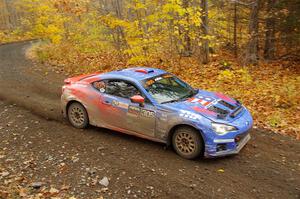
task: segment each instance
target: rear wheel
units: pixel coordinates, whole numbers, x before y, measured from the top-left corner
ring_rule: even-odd
[[[74,127],[82,129],[87,127],[89,123],[88,116],[86,109],[83,106],[83,105],[77,102],[74,102],[69,106],[67,111],[68,115],[68,119],[69,121]]]
[[[172,144],[175,151],[182,157],[188,159],[194,159],[201,155],[203,151],[203,144],[201,136],[199,132],[192,128],[188,127],[181,127],[177,129],[176,129],[173,135],[172,140]]]

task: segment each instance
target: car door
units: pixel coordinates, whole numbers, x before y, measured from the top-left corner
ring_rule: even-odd
[[[150,137],[154,137],[155,135],[156,115],[156,109],[146,98],[143,106],[138,105],[140,104],[130,102],[128,109],[127,118],[127,129]]]
[[[125,90],[126,92],[127,83],[121,80],[104,80],[101,82],[105,82],[105,86],[101,87],[98,91],[102,92],[101,101],[102,105],[100,110],[101,120],[104,124],[101,126],[105,126],[111,128],[117,128],[126,129],[126,117],[130,100],[129,99],[125,94],[124,96]]]
[[[136,85],[130,82],[118,79],[112,79],[108,80],[105,80],[105,88],[100,88],[103,93],[102,98],[102,102],[104,105],[102,111],[104,115],[102,120],[110,127],[116,127],[127,130],[137,133],[142,134],[153,137],[155,129],[155,108],[146,98],[143,108],[138,104],[131,102],[130,98],[135,95],[140,95],[144,97],[143,93],[138,89]]]

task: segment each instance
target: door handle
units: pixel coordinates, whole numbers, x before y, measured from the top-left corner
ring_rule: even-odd
[[[111,105],[111,102],[107,100],[103,101],[104,104]]]

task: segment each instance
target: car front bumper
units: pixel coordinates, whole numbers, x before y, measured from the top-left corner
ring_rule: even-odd
[[[239,130],[234,132],[229,132],[228,134],[222,135],[217,135],[213,130],[209,130],[204,134],[208,135],[204,141],[205,141],[205,149],[204,156],[207,157],[217,157],[231,155],[238,154],[251,138],[250,134],[249,133],[251,129],[253,124],[253,120],[251,115],[249,111],[245,109],[244,113],[238,118],[231,123],[229,124],[238,127]]]
[[[230,155],[238,154],[241,150],[247,143],[251,138],[250,134],[248,132],[240,141],[236,142],[235,139],[221,140],[215,140],[215,144],[211,146],[206,146],[206,150],[204,156],[207,157],[220,157]],[[226,146],[226,150],[222,150],[218,151],[218,146]],[[222,145],[219,145],[220,144]]]

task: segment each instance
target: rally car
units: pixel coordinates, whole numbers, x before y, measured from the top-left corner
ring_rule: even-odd
[[[160,69],[141,67],[136,67],[104,73],[97,73],[69,78],[65,80],[62,89],[61,101],[63,114],[75,128],[86,128],[89,124],[95,126],[106,128],[151,140],[164,143],[172,146],[177,153],[181,156],[188,159],[193,159],[199,156],[214,157],[236,154],[243,148],[250,138],[249,130],[251,129],[253,122],[250,112],[238,101],[220,93],[210,92],[192,87],[172,74]]]

